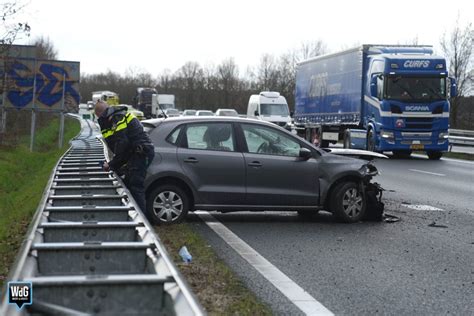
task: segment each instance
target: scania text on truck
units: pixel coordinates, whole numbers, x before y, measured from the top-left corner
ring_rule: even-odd
[[[157,90],[155,88],[147,87],[138,87],[136,91],[136,95],[133,99],[134,103],[133,105],[137,110],[142,111],[145,117],[147,118],[151,118],[152,116],[152,96],[153,94],[157,94]]]
[[[363,45],[356,48],[307,60],[298,64],[296,76],[295,107],[295,123],[298,134],[313,142],[325,147],[340,140],[344,140],[344,148],[366,149],[379,152],[392,151],[395,156],[409,156],[413,150],[426,152],[430,159],[439,159],[448,148],[449,106],[448,97],[456,95],[456,84],[454,79],[448,77],[445,58],[433,55],[432,46],[376,45]]]

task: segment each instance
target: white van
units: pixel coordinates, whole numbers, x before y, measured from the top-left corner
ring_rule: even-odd
[[[281,96],[279,92],[265,91],[257,95],[251,95],[249,100],[247,112],[247,116],[270,122],[285,128],[291,131],[291,120],[289,108],[285,97]]]

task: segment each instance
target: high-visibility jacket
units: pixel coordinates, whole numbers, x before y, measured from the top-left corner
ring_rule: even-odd
[[[114,154],[113,158],[109,163],[110,168],[113,170],[118,170],[128,161],[133,154],[149,150],[154,150],[152,143],[148,135],[144,130],[142,125],[138,119],[131,113],[127,113],[127,107],[123,106],[112,106],[107,108],[98,120],[101,130],[101,132],[108,146]]]

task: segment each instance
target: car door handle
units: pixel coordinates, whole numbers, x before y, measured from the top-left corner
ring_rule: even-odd
[[[197,163],[199,162],[196,158],[192,157],[188,157],[190,158],[184,159],[184,162],[189,163]]]
[[[254,161],[250,163],[248,163],[248,166],[255,167],[260,167],[263,165],[258,161]]]

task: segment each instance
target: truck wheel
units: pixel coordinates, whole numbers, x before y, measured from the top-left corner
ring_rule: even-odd
[[[370,151],[374,152],[375,150],[375,143],[374,134],[372,129],[371,128],[367,134],[367,150]]]
[[[350,135],[349,131],[345,131],[344,136],[343,147],[349,149],[350,147],[351,142]]]
[[[182,222],[189,210],[189,198],[186,192],[179,187],[173,184],[167,184],[165,185],[161,185],[152,190],[147,199],[147,213],[152,222],[159,224],[163,224],[168,225]]]
[[[431,152],[427,152],[427,154],[430,160],[440,160],[440,157],[441,159],[443,153],[438,151],[429,151]]]
[[[412,151],[408,150],[394,150],[393,153],[393,157],[397,159],[408,159],[411,155]]]
[[[347,223],[354,223],[360,221],[364,217],[366,210],[366,203],[364,194],[362,193],[358,184],[354,182],[342,182],[335,187],[331,195],[330,206],[330,211],[341,221]]]

